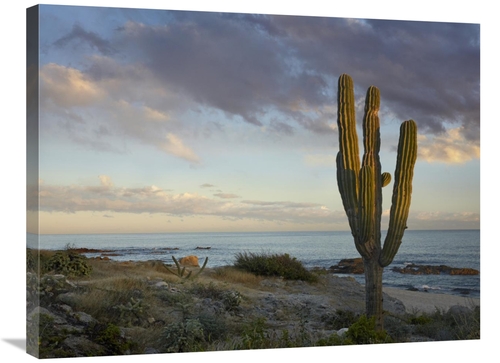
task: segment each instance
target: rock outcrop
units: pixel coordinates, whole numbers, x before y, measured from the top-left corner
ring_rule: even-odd
[[[179,263],[184,266],[188,266],[199,267],[199,264],[198,257],[193,255],[189,255],[189,256],[184,257],[179,260]]]
[[[455,268],[444,265],[426,265],[410,264],[403,267],[394,267],[391,269],[392,271],[404,274],[421,275],[430,275],[428,274],[437,275],[441,274],[454,275],[478,275],[480,271],[470,268]]]
[[[444,265],[429,265],[409,264],[403,267],[392,267],[391,271],[403,274],[422,275],[437,275],[441,274],[454,275],[478,275],[479,271],[472,268],[456,268]],[[354,258],[352,259],[343,259],[336,265],[330,267],[330,272],[340,274],[364,274],[364,268],[362,258]]]
[[[364,268],[362,258],[354,258],[350,259],[343,259],[336,265],[330,267],[330,272],[334,273],[347,274],[364,274]]]

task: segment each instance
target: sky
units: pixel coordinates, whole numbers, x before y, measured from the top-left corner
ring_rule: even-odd
[[[479,229],[480,223],[480,24],[310,16],[268,15],[263,14],[44,5],[40,7],[39,64],[39,225],[28,226],[28,232],[38,227],[40,233],[140,233],[181,232],[344,230],[349,229],[337,187],[335,158],[338,148],[336,105],[338,77],[345,72],[354,79],[358,122],[360,128],[365,92],[370,85],[379,87],[381,95],[381,161],[383,171],[394,173],[399,126],[405,120],[414,119],[418,126],[418,151],[408,229]],[[387,227],[392,185],[384,188],[383,229]],[[36,203],[27,196],[28,214],[36,214]]]

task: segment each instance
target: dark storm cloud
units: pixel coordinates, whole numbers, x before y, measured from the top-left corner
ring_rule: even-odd
[[[336,85],[334,81],[342,73],[349,73],[354,79],[359,97],[364,95],[364,89],[373,84],[381,89],[384,104],[399,121],[410,118],[418,120],[421,130],[433,133],[443,132],[443,122],[466,126],[468,138],[478,138],[479,115],[479,25],[469,24],[367,20],[312,17],[248,15],[187,12],[177,12],[170,24],[159,27],[150,27],[128,22],[123,31],[123,39],[143,55],[146,63],[169,84],[190,95],[196,101],[219,109],[230,115],[239,116],[249,123],[261,125],[263,115],[271,109],[276,110],[308,129],[320,133],[332,130],[325,125],[334,114],[312,116],[303,111],[335,103]],[[281,127],[287,134],[291,129]]]
[[[353,78],[359,95],[364,96],[364,91],[371,85],[376,85],[381,91],[383,106],[388,107],[398,120],[413,118],[418,121],[422,131],[438,133],[444,130],[443,122],[462,124],[470,131],[466,136],[476,140],[479,135],[479,74],[480,68],[479,45],[479,26],[475,24],[394,21],[299,17],[274,17],[275,25],[288,35],[287,42],[299,55],[306,67],[313,69],[322,74],[329,74],[336,77],[342,73],[349,73]]]
[[[72,29],[71,32],[55,41],[53,46],[60,47],[64,47],[70,44],[74,46],[79,46],[83,43],[88,45],[91,47],[97,49],[101,53],[105,55],[109,55],[115,53],[115,51],[111,44],[108,40],[104,39],[94,32],[88,31],[78,24],[75,24]]]
[[[223,14],[201,13],[184,13],[180,12],[176,21],[164,26],[149,27],[141,24],[129,22],[122,29],[121,44],[135,49],[146,64],[171,87],[190,96],[195,102],[222,110],[229,116],[239,116],[245,121],[259,126],[263,124],[262,118],[268,112],[273,110],[293,116],[297,113],[296,107],[303,105],[310,107],[324,104],[327,100],[324,93],[327,84],[323,77],[312,70],[305,70],[294,65],[293,49],[289,49],[282,39],[270,36],[254,23],[242,21],[240,17]]]
[[[146,68],[172,92],[181,95],[186,102],[192,102],[192,109],[202,106],[219,110],[233,122],[243,121],[258,126],[266,125],[271,132],[293,135],[299,126],[318,134],[329,134],[334,132],[331,125],[336,119],[336,80],[341,73],[348,73],[353,77],[356,87],[356,96],[361,99],[371,84],[381,89],[383,122],[401,121],[411,118],[418,122],[420,132],[437,135],[443,133],[446,127],[460,127],[465,138],[470,141],[479,141],[479,89],[480,51],[479,24],[368,20],[296,16],[272,16],[249,14],[229,14],[173,11],[165,12],[164,21],[149,26],[144,16],[138,22],[130,13],[126,24],[115,28],[115,37],[109,41],[77,25],[66,35],[57,40],[55,46],[71,46],[76,42],[85,42],[104,54],[120,55],[120,61]],[[104,77],[117,77],[113,70],[89,66],[87,73],[96,79]]]

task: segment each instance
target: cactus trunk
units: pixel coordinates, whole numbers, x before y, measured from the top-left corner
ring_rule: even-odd
[[[383,296],[382,285],[383,267],[381,267],[377,260],[372,258],[373,259],[363,259],[365,279],[365,304],[367,317],[375,317],[375,326],[377,330],[383,330]]]
[[[382,278],[383,268],[391,263],[401,244],[408,217],[411,199],[413,170],[416,161],[417,147],[417,126],[413,120],[405,121],[401,125],[389,226],[386,238],[382,248],[381,240],[382,188],[390,183],[391,175],[387,172],[382,173],[379,155],[380,149],[380,124],[378,113],[380,106],[380,92],[375,86],[369,87],[366,96],[363,123],[363,136],[364,154],[360,164],[358,139],[356,130],[354,90],[353,82],[350,76],[344,74],[339,77],[338,86],[338,109],[337,117],[339,136],[339,151],[337,155],[337,183],[356,248],[363,258],[365,270],[366,310],[368,316],[375,316],[377,329],[383,329],[383,317]]]

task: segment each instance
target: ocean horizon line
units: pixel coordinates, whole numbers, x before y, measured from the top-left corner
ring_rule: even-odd
[[[103,232],[81,233],[37,233],[27,232],[27,235],[51,236],[58,235],[131,235],[149,235],[176,234],[251,234],[280,233],[341,233],[352,232],[349,230],[286,230],[282,231],[187,231],[165,232]],[[418,231],[424,232],[454,231],[460,232],[461,231],[480,231],[480,228],[465,228],[463,229],[408,229],[405,233],[417,232]],[[382,229],[381,232],[386,232],[386,229]]]

